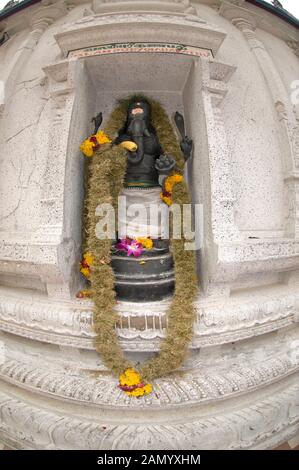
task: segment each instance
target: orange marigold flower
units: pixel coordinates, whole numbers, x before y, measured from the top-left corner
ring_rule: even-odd
[[[175,174],[166,178],[165,185],[165,190],[168,192],[172,192],[174,185],[182,181],[183,179],[182,175],[176,174]]]
[[[96,139],[99,144],[102,144],[111,143],[112,141],[105,133],[104,131],[98,131],[95,135]]]
[[[143,387],[140,388],[136,388],[130,392],[125,392],[126,394],[130,396],[139,397],[144,395],[149,394],[152,392],[152,385],[150,384],[148,384]]]
[[[119,386],[127,395],[131,396],[138,397],[151,393],[152,389],[152,384],[144,384],[141,380],[140,374],[132,368],[127,370],[119,377]]]
[[[160,196],[163,202],[167,204],[169,207],[172,203],[172,195],[173,187],[178,183],[182,182],[183,180],[183,176],[179,174],[173,174],[175,175],[168,176],[165,181],[164,187],[164,191],[160,193]]]
[[[81,144],[80,149],[84,155],[88,157],[92,157],[94,153],[94,151],[98,149],[101,144],[111,143],[112,142],[110,138],[103,132],[105,131],[100,131],[93,135],[92,135]]]
[[[94,265],[93,264],[93,257],[91,253],[90,252],[86,252],[83,257],[84,261],[90,266]]]
[[[139,373],[135,371],[135,370],[131,368],[132,369],[128,369],[120,376],[119,381],[121,386],[132,386],[137,385],[140,383],[141,379]]]
[[[95,144],[88,139],[81,144],[80,149],[84,155],[88,157],[92,157],[93,156]]]
[[[86,252],[83,256],[83,258],[80,264],[80,271],[88,280],[90,277],[90,268],[93,264],[93,257],[91,253],[90,252]]]
[[[168,196],[165,196],[161,191],[160,196],[163,202],[169,206],[172,204],[172,198]]]
[[[89,267],[82,267],[81,266],[80,271],[87,279],[90,277],[90,271]]]
[[[144,248],[148,249],[152,249],[153,247],[153,241],[149,238],[137,238],[137,240],[136,241],[141,244]]]
[[[92,296],[92,292],[89,290],[83,290],[79,291],[76,295],[77,298],[90,298]]]

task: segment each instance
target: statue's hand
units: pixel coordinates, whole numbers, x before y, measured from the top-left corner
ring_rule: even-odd
[[[131,152],[135,152],[137,149],[137,144],[135,142],[131,141],[124,141],[119,144],[120,146],[121,147]]]
[[[191,154],[193,147],[193,140],[191,139],[187,136],[185,136],[181,141],[180,146],[182,151],[184,155],[185,161],[187,161]]]
[[[174,168],[176,164],[176,162],[172,156],[170,155],[161,155],[156,161],[155,166],[156,170],[162,175],[168,175]]]

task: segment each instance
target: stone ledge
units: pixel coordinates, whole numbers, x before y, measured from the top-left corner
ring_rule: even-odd
[[[252,240],[244,240],[240,243],[220,243],[217,245],[218,249],[218,257],[217,266],[214,267],[211,279],[215,282],[233,281],[243,274],[266,272],[283,272],[297,268],[299,263],[299,241],[294,239],[282,238],[268,240],[264,239]]]
[[[76,410],[53,408],[51,403],[40,403],[32,401],[33,397],[11,394],[11,392],[0,392],[0,440],[11,447],[22,449],[114,449],[119,450],[130,449],[167,449],[171,450],[186,449],[260,449],[273,448],[298,433],[298,405],[299,389],[298,384],[284,383],[284,389],[277,390],[268,397],[261,396],[251,403],[239,403],[238,409],[223,409],[215,415],[205,413],[199,417],[198,412],[181,420],[181,413],[176,413],[175,419],[167,415],[145,414],[141,413],[138,420],[129,410],[116,415],[111,422],[104,413],[82,416]]]
[[[213,25],[210,25],[196,16],[183,16],[180,14],[145,13],[140,14],[132,12],[133,13],[124,13],[88,16],[75,22],[76,23],[67,26],[65,30],[55,35],[55,38],[65,57],[70,51],[96,45],[115,43],[115,36],[119,43],[126,42],[140,42],[146,40],[146,42],[173,43],[178,43],[187,44],[191,46],[211,49],[215,55],[226,36],[225,33]]]
[[[73,353],[71,362],[66,354],[61,350],[60,359],[50,349],[45,356],[35,348],[31,350],[17,351],[14,345],[7,342],[5,353],[6,359],[0,366],[0,376],[3,381],[41,395],[80,404],[122,408],[128,406],[156,409],[160,407],[170,407],[183,405],[184,409],[202,403],[212,403],[219,400],[225,400],[252,392],[283,380],[288,376],[296,374],[299,369],[299,356],[293,346],[297,336],[295,331],[292,336],[289,332],[281,337],[271,337],[254,345],[252,353],[243,347],[235,351],[213,351],[215,360],[211,362],[210,353],[188,357],[183,368],[175,375],[154,381],[154,393],[147,397],[143,397],[136,401],[122,393],[117,387],[118,379],[112,377],[96,356],[87,362],[86,357]]]
[[[211,281],[216,282],[230,282],[236,280],[244,274],[264,272],[285,272],[297,268],[299,264],[299,240],[281,238],[270,240],[263,239],[228,243],[217,243],[218,259],[217,264],[211,268]],[[61,274],[61,263],[58,263],[58,254],[72,249],[71,242],[63,240],[55,233],[51,241],[47,240],[42,242],[33,239],[25,240],[15,239],[12,234],[9,239],[0,240],[0,271],[4,273],[9,272],[19,274],[34,275],[51,273],[53,277]]]
[[[197,304],[197,319],[194,326],[195,335],[191,347],[195,348],[227,343],[252,337],[281,329],[298,321],[299,295],[294,287],[283,286],[273,289],[268,289],[256,296],[236,297],[224,300],[198,299]],[[36,294],[29,291],[0,288],[0,330],[35,340],[55,344],[93,350],[92,313],[92,301],[71,301],[57,302],[48,300],[46,296]],[[164,337],[165,312],[168,305],[167,301],[160,302],[138,303],[122,302],[118,304],[121,321],[118,331],[124,350],[141,350],[154,351],[158,349],[160,339]],[[156,328],[149,327],[154,316]],[[130,322],[130,328],[128,328],[128,317]],[[127,319],[123,325],[123,319]]]

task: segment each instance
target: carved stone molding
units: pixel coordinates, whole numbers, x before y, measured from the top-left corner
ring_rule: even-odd
[[[3,236],[0,245],[0,271],[9,274],[17,280],[23,279],[25,275],[32,283],[36,282],[43,288],[47,288],[50,293],[53,283],[60,283],[60,292],[69,297],[69,290],[66,286],[69,275],[70,267],[74,261],[74,241],[70,238],[64,237],[62,224],[63,218],[63,200],[59,199],[53,190],[53,179],[61,193],[65,184],[59,184],[58,176],[63,176],[65,172],[65,167],[62,159],[59,159],[57,153],[51,155],[44,176],[44,181],[39,182],[44,190],[41,199],[41,205],[43,209],[43,223],[37,231],[22,235],[18,233],[8,233]],[[7,101],[14,91],[20,73],[47,27],[67,12],[64,0],[47,5],[43,4],[33,10],[30,15],[26,12],[25,17],[28,21],[30,28],[30,33],[14,57],[14,64],[5,84],[5,96]],[[73,88],[59,90],[51,90],[53,103],[56,98],[56,104],[63,99],[65,104]],[[63,143],[61,126],[59,135],[56,140],[53,135],[49,145],[57,150],[57,141]],[[39,121],[37,121],[35,132],[39,131]],[[57,110],[55,118],[62,117]],[[64,158],[67,152],[63,148]],[[69,74],[70,67],[68,63],[67,68]],[[68,263],[64,262],[67,256]],[[47,97],[42,98],[47,102]]]
[[[237,18],[244,22],[252,25],[255,29],[257,25],[261,20],[261,13],[259,9],[253,10],[246,8],[246,2],[242,2],[240,5],[236,2],[223,0],[219,12],[221,16],[223,16],[231,21]]]
[[[26,11],[22,15],[22,26],[26,25],[30,30],[29,34],[21,48],[16,52],[14,59],[14,64],[8,77],[6,77],[5,90],[5,99],[8,100],[16,85],[19,74],[22,70],[23,66],[29,58],[46,29],[57,19],[66,14],[66,1],[62,0],[53,4],[47,5],[39,5],[37,9],[30,13]],[[0,116],[4,111],[4,104],[0,104]],[[10,20],[7,24],[8,31],[10,30],[9,26]],[[13,26],[13,31],[16,29]]]
[[[195,348],[232,342],[256,336],[288,326],[298,321],[299,296],[287,287],[285,292],[276,293],[258,297],[254,301],[250,300],[240,302],[237,297],[234,301],[221,302],[204,300],[197,302],[197,319],[194,326],[194,338],[191,347]],[[54,302],[41,297],[22,296],[21,292],[13,297],[8,291],[1,289],[0,304],[0,329],[21,336],[44,342],[93,350],[92,313],[92,303],[87,301],[65,302],[58,305]],[[129,351],[149,351],[156,350],[159,346],[159,341],[165,334],[165,312],[169,303],[165,301],[157,304],[149,303],[142,304],[122,303],[118,305],[121,322],[118,328],[118,332],[124,348]]]
[[[234,18],[241,18],[249,20],[253,25],[274,35],[280,38],[284,41],[297,41],[298,34],[295,26],[290,25],[289,23],[275,15],[271,12],[253,5],[245,0],[219,0],[220,6],[219,13],[230,20]]]
[[[202,61],[202,95],[208,140],[209,144],[209,166],[210,170],[212,225],[213,239],[217,244],[221,241],[236,241],[241,239],[239,231],[235,224],[234,215],[234,210],[235,198],[231,173],[230,153],[227,145],[225,125],[222,118],[221,103],[228,91],[228,87],[227,83],[236,69],[235,67],[215,61],[209,63],[206,61]]]
[[[211,49],[215,56],[226,35],[223,31],[212,25],[210,25],[194,16],[189,16],[185,17],[174,15],[164,15],[156,13],[146,14],[120,14],[86,17],[66,27],[64,31],[55,35],[56,40],[65,57],[71,51],[85,47],[106,44],[128,42],[140,42],[178,43],[201,48]]]
[[[146,418],[144,423],[133,423],[131,414],[127,415],[124,410],[116,415],[113,422],[102,418],[103,414],[97,412],[81,418],[79,410],[76,417],[69,415],[67,409],[54,408],[47,402],[38,406],[13,395],[6,391],[0,392],[0,430],[1,440],[11,447],[22,449],[118,449],[176,449],[263,449],[272,448],[295,434],[298,428],[298,384],[286,382],[284,390],[275,390],[266,396],[257,397],[250,403],[245,403],[237,410],[227,409],[220,414],[202,416],[202,409],[192,409],[192,414],[187,414],[184,408],[176,410],[175,419],[170,422],[161,422],[161,417],[150,410],[151,416]],[[279,409],[279,419],[276,418]],[[182,421],[182,411],[184,416]]]
[[[292,350],[285,352],[282,343],[279,355],[269,358],[260,354],[259,360],[252,360],[244,365],[242,357],[236,357],[234,363],[225,361],[225,365],[219,363],[214,367],[210,364],[205,364],[203,359],[199,361],[196,369],[185,372],[180,371],[180,375],[158,379],[153,382],[154,393],[149,396],[137,401],[131,400],[119,391],[117,378],[107,374],[107,370],[102,365],[90,372],[97,372],[97,378],[89,377],[89,368],[85,364],[85,370],[80,372],[80,361],[77,367],[70,363],[63,367],[58,363],[54,364],[49,359],[43,363],[40,359],[36,365],[34,358],[27,355],[24,362],[20,360],[7,360],[0,364],[0,377],[3,381],[43,396],[90,405],[118,407],[129,405],[131,409],[149,408],[153,411],[157,408],[184,404],[187,409],[195,404],[215,402],[220,399],[227,399],[250,393],[254,390],[261,388],[282,380],[289,375],[294,374],[299,371],[299,354],[291,356]],[[11,354],[8,348],[6,355]],[[288,341],[292,342],[291,336]]]

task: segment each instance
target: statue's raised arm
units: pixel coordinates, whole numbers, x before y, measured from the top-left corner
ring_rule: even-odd
[[[184,155],[185,161],[186,161],[190,158],[192,151],[193,147],[193,143],[192,139],[187,136],[185,130],[185,125],[183,116],[178,111],[175,113],[174,120],[177,128],[181,138],[180,145],[182,151]]]

